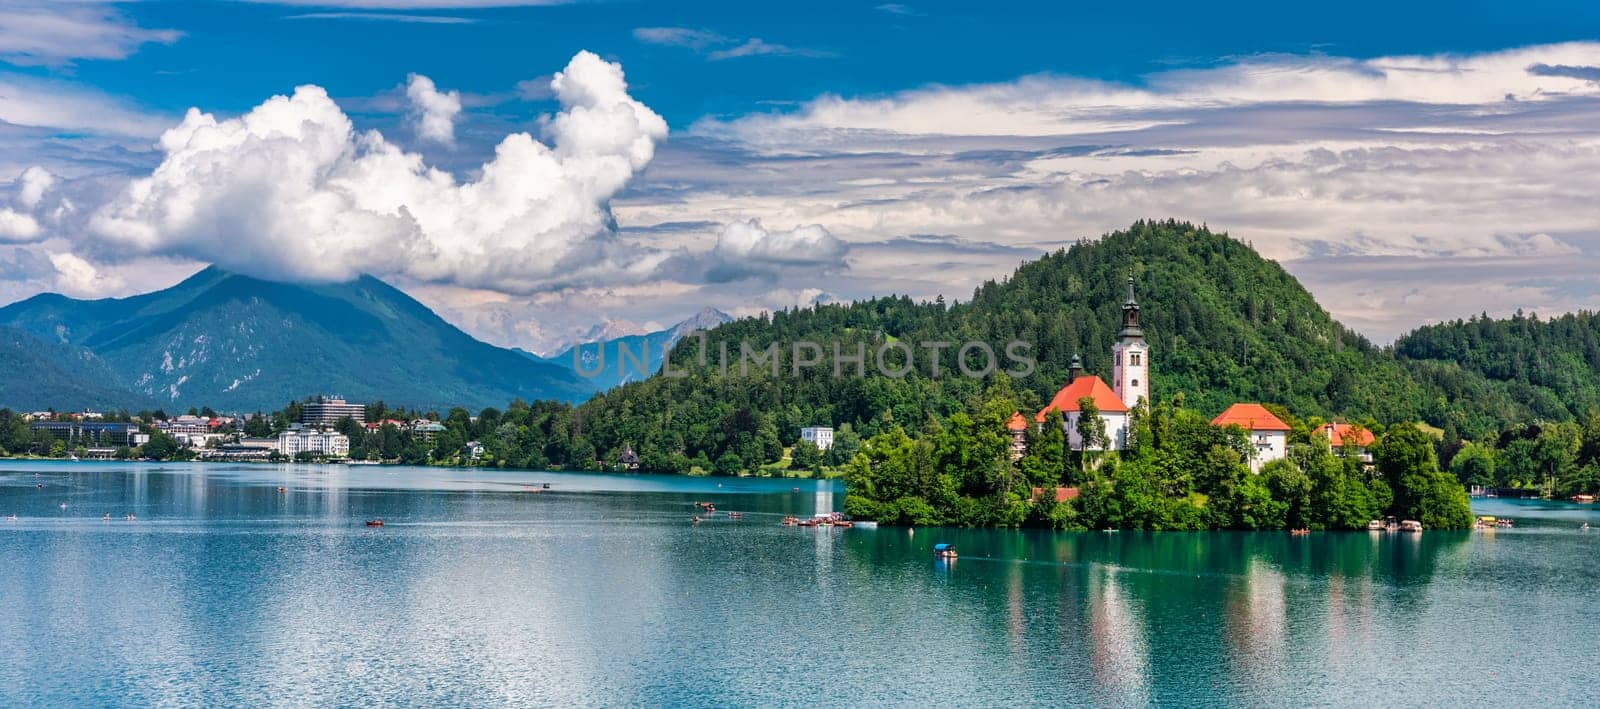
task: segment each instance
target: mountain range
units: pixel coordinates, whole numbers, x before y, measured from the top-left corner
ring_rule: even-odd
[[[181,407],[207,405],[223,410],[272,410],[313,393],[338,394],[356,401],[384,400],[390,403],[427,408],[503,406],[513,398],[577,401],[590,396],[597,388],[570,369],[476,340],[399,290],[369,275],[343,284],[305,285],[264,281],[209,267],[168,289],[125,298],[78,300],[56,294],[41,294],[0,309],[0,360],[13,375],[0,380],[0,405],[22,408],[53,406]]]

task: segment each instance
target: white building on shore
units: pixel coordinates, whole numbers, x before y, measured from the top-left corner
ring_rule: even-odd
[[[820,450],[826,451],[832,447],[834,435],[834,429],[830,427],[805,427],[801,429],[800,436],[801,440],[807,441],[813,444]]]
[[[1259,473],[1268,462],[1284,459],[1287,454],[1287,436],[1292,428],[1261,405],[1253,403],[1238,403],[1231,406],[1212,421],[1212,425],[1221,427],[1236,426],[1247,432],[1253,450],[1247,465],[1252,473]]]
[[[350,446],[348,437],[341,433],[330,431],[323,431],[307,428],[291,428],[279,433],[277,451],[291,458],[303,452],[308,452],[329,457],[343,457],[348,456]]]

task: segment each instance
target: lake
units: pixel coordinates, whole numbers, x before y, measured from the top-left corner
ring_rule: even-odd
[[[1516,529],[1454,533],[1056,533],[1032,531],[785,528],[781,516],[840,508],[844,492],[837,482],[370,467],[0,461],[0,705],[841,705],[1333,705],[1594,704],[1589,678],[1599,648],[1600,512],[1566,503],[1478,500],[1474,511],[1517,518]],[[714,500],[720,512],[699,525],[690,523],[695,500]],[[950,564],[931,557],[935,542],[956,543],[963,557]]]

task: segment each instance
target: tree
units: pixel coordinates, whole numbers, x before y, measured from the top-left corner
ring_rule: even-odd
[[[822,463],[822,451],[812,442],[805,440],[799,440],[791,449],[790,469],[799,470],[815,471],[820,470]]]
[[[139,450],[142,456],[156,460],[167,460],[176,456],[181,448],[177,441],[166,433],[157,431],[151,434],[150,440],[141,446]]]
[[[736,453],[729,451],[719,458],[716,462],[715,469],[715,473],[719,475],[737,475],[743,468],[744,462]]]
[[[258,438],[264,438],[274,436],[274,430],[271,422],[258,412],[247,419],[244,424],[243,431],[246,436]]]
[[[1490,447],[1467,441],[1450,461],[1451,470],[1462,484],[1489,487],[1496,485],[1496,458],[1494,450]]]
[[[1377,467],[1393,492],[1393,501],[1390,507],[1390,514],[1420,521],[1429,529],[1465,529],[1472,525],[1472,517],[1465,491],[1455,478],[1439,470],[1432,438],[1413,425],[1403,424],[1390,427],[1374,446],[1374,456]]]
[[[1027,443],[1026,455],[1016,464],[1032,487],[1053,487],[1061,484],[1065,476],[1066,450],[1065,424],[1061,413],[1052,409],[1047,414],[1044,422],[1028,429],[1025,435]]]

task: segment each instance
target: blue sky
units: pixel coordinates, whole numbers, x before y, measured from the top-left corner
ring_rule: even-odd
[[[0,286],[0,303],[52,289],[90,298],[164,287],[208,262],[276,279],[333,280],[366,270],[399,284],[472,333],[496,343],[550,350],[598,322],[662,326],[708,305],[744,314],[790,305],[892,292],[959,298],[1031,255],[1150,216],[1187,218],[1227,230],[1287,265],[1339,318],[1382,341],[1421,322],[1485,311],[1596,307],[1600,222],[1592,197],[1600,151],[1600,6],[1588,3],[1097,4],[603,2],[542,5],[505,0],[329,0],[322,2],[16,2],[0,8],[0,186]],[[566,94],[551,87],[558,71],[568,75]]]

